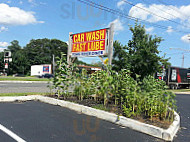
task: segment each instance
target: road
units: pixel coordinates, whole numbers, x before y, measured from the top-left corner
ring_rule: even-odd
[[[14,82],[6,82],[0,81],[0,93],[19,93],[34,92],[40,92],[45,93],[50,91],[51,90],[47,87],[48,85],[48,83],[46,82],[42,82],[30,83],[22,82],[24,83]]]
[[[177,101],[177,105],[178,109],[177,112],[179,113],[181,120],[181,128],[177,134],[177,138],[174,139],[174,142],[189,142],[190,140],[190,94],[177,94],[176,97]]]

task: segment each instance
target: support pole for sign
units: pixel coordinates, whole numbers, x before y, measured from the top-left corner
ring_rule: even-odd
[[[169,86],[170,79],[171,71],[171,66],[169,66],[168,68],[168,72],[167,76],[168,74],[167,79],[167,85]]]
[[[55,55],[53,53],[53,59],[52,63],[53,67],[53,73],[51,74],[55,75]]]
[[[111,65],[112,64],[113,52],[113,44],[114,30],[114,23],[112,23],[110,24],[109,35],[109,43],[108,52],[108,56],[109,62],[108,60],[108,65]]]
[[[72,32],[69,32],[69,42],[67,54],[67,62],[69,66],[70,64],[71,60],[70,62],[71,59],[70,58],[72,46],[72,37],[71,39]]]

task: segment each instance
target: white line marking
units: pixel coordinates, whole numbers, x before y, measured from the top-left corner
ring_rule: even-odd
[[[11,137],[18,142],[27,142],[21,138],[11,131],[2,125],[0,123],[0,130],[1,130],[7,134]]]

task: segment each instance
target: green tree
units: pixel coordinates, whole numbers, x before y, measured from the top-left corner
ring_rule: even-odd
[[[115,53],[113,64],[116,69],[116,70],[125,69],[129,69],[131,72],[131,76],[136,79],[136,74],[140,75],[140,79],[143,79],[145,76],[152,75],[156,72],[157,72],[161,71],[162,67],[163,66],[167,67],[169,65],[168,60],[170,59],[164,59],[166,58],[158,56],[159,52],[158,50],[159,44],[164,40],[160,37],[154,36],[147,34],[145,30],[145,26],[141,26],[137,21],[134,27],[130,26],[130,30],[132,33],[132,38],[128,43],[128,47],[122,46],[119,42],[115,42],[114,47],[115,51],[114,55]]]
[[[13,61],[12,64],[14,68],[15,69],[11,72],[14,74],[17,73],[21,74],[25,74],[27,73],[27,69],[26,69],[28,64],[27,59],[27,57],[25,51],[22,49],[19,50],[14,53],[12,59],[13,57]]]
[[[61,52],[65,54],[67,54],[67,43],[57,39],[49,39],[46,38],[42,39],[35,39],[37,40],[32,39],[23,49],[19,44],[19,41],[15,40],[12,41],[10,45],[11,46],[6,47],[11,51],[12,55],[12,62],[10,63],[9,64],[8,74],[13,74],[17,73],[21,74],[25,74],[25,75],[30,73],[30,69],[31,65],[46,64],[51,64],[53,59],[52,59],[54,54],[56,58],[57,57],[61,58]],[[4,57],[3,53],[4,52],[0,53],[0,70],[3,70],[4,66],[4,64],[3,57]]]
[[[12,56],[12,62],[9,63],[8,75],[9,74],[14,74],[16,73],[25,74],[25,69],[27,62],[27,57],[25,55],[24,51],[19,44],[19,41],[15,40],[14,39],[11,43],[11,45],[7,47],[9,51],[10,49]]]
[[[14,39],[11,43],[11,45],[7,47],[12,53],[14,53],[21,49],[21,46],[19,45],[19,41],[15,40]]]
[[[115,41],[113,45],[114,49],[113,59],[112,62],[113,66],[113,70],[116,70],[117,72],[121,70],[122,69],[128,69],[130,65],[129,66],[128,60],[129,56],[127,51],[126,53],[126,48],[127,50],[126,46],[120,45],[122,44],[118,41]]]
[[[45,38],[43,39],[35,39],[37,40],[32,39],[24,48],[25,52],[28,59],[27,58],[28,65],[27,63],[27,68],[26,68],[29,73],[30,69],[31,64],[32,65],[47,64],[51,64],[53,59],[52,58],[54,53],[55,57],[61,57],[61,53],[67,54],[67,50],[68,46],[67,43],[64,42],[60,40],[56,39],[49,39]]]
[[[4,66],[4,52],[0,52],[0,72],[3,72]]]

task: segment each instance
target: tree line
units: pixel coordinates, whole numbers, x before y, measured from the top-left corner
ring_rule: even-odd
[[[52,64],[53,56],[54,54],[56,58],[57,57],[61,57],[61,53],[62,53],[66,54],[68,46],[67,43],[57,39],[49,39],[45,38],[43,39],[32,39],[27,45],[22,48],[19,44],[19,41],[15,40],[11,42],[7,49],[11,51],[12,55],[12,62],[9,63],[8,75],[9,74],[10,75],[18,73],[19,74],[30,75],[30,71],[31,65],[50,64]],[[0,54],[0,70],[2,71],[4,68],[4,59],[3,61],[4,54],[2,51]]]

